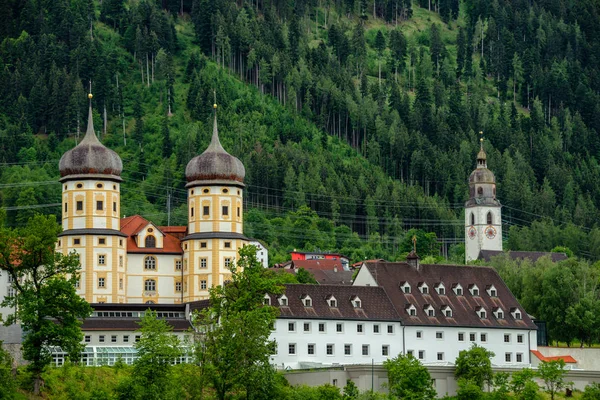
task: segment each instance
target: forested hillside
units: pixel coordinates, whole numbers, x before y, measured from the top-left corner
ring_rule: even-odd
[[[87,93],[91,81],[96,128],[103,143],[117,151],[124,160],[122,209],[125,215],[140,214],[160,224],[185,224],[184,165],[207,145],[211,131],[210,108],[216,91],[221,139],[226,149],[246,165],[246,234],[267,241],[277,263],[290,248],[340,250],[357,259],[376,257],[394,259],[406,250],[406,230],[415,228],[434,233],[447,244],[463,242],[462,210],[467,194],[467,178],[475,163],[479,131],[483,131],[489,166],[496,174],[503,211],[507,249],[546,250],[565,245],[580,256],[600,259],[600,230],[595,226],[600,206],[600,171],[597,160],[600,149],[600,0],[575,1],[399,0],[291,1],[155,0],[3,0],[0,10],[0,202],[7,211],[6,224],[19,226],[34,212],[59,213],[58,158],[80,138],[86,122]],[[437,256],[438,246],[432,245],[420,252]],[[450,252],[460,259],[460,247]]]

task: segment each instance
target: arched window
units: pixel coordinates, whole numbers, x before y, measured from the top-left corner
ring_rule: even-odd
[[[155,302],[151,300],[148,301],[147,300],[145,304],[155,304]]]
[[[492,214],[493,213],[489,212],[487,214],[487,223],[488,225],[492,225],[493,223],[493,219]]]
[[[146,270],[156,270],[156,258],[152,256],[149,256],[145,258],[144,262],[144,266]]]
[[[148,248],[155,248],[156,246],[156,238],[152,235],[147,235],[145,239],[145,247]]]
[[[472,225],[475,225],[475,217],[473,213],[471,213],[470,216],[470,222],[471,220],[470,224]]]
[[[146,279],[144,283],[144,290],[147,291],[156,291],[156,281],[153,279]]]

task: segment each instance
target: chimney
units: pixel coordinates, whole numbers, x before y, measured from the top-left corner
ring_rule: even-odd
[[[407,261],[408,265],[417,270],[417,271],[421,269],[420,268],[419,258],[416,252],[413,249],[407,256]]]
[[[333,270],[336,274],[338,271],[337,264],[336,266],[335,264]]]

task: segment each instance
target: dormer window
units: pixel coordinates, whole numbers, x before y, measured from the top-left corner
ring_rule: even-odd
[[[473,284],[469,286],[469,290],[472,296],[479,296],[479,289],[477,285]]]
[[[420,283],[418,287],[419,287],[420,292],[423,294],[429,294],[429,289],[427,284],[425,283]]]
[[[446,294],[445,289],[445,285],[444,287],[443,283],[440,283],[436,285],[435,289],[438,295],[444,295]]]
[[[516,308],[512,308],[511,310],[511,314],[514,319],[517,320],[521,320],[522,318],[522,314],[520,310]]]
[[[301,298],[302,302],[305,308],[306,307],[312,307],[312,301],[311,297],[307,295],[303,295]]]
[[[156,238],[152,235],[148,235],[145,239],[145,247],[148,248],[156,248]]]
[[[333,296],[329,296],[326,300],[329,306],[329,307],[336,308],[337,308],[337,299]]]
[[[400,290],[405,294],[410,294],[411,292],[411,287],[409,283],[407,282],[401,282],[400,285]]]
[[[424,310],[427,316],[430,317],[435,317],[435,310],[432,305],[426,305],[424,308]]]
[[[482,319],[486,319],[487,318],[487,314],[486,310],[482,307],[478,307],[476,310],[477,315]]]
[[[498,319],[504,319],[504,312],[500,307],[496,307],[493,312],[497,320]]]
[[[411,304],[406,308],[406,310],[410,317],[411,316],[416,316],[417,314],[417,310],[415,306]]]
[[[288,298],[284,295],[282,295],[278,300],[280,306],[288,306]]]
[[[269,295],[267,294],[266,293],[263,299],[263,305],[271,305],[271,299]]]
[[[447,318],[451,318],[453,317],[453,313],[451,308],[450,307],[446,305],[447,306],[443,306],[441,310],[443,315]]]
[[[351,298],[351,302],[354,308],[362,308],[362,303],[359,297],[358,296],[354,296]]]
[[[490,297],[497,297],[497,291],[494,285],[490,285],[486,290],[487,292]]]
[[[459,284],[455,284],[453,287],[453,289],[454,293],[458,296],[462,296],[463,294],[463,289],[461,285]]]

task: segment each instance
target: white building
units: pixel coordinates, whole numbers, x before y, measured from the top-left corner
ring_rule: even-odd
[[[264,268],[268,268],[268,250],[259,240],[250,238],[252,239],[249,239],[249,245],[251,245],[256,246],[257,250],[256,252],[256,256],[257,260],[261,263]]]
[[[406,262],[365,262],[354,280],[354,286],[373,286],[383,288],[398,312],[404,335],[403,353],[412,354],[425,364],[440,363],[454,363],[461,350],[468,349],[473,342],[495,353],[491,363],[497,366],[525,367],[531,364],[531,350],[537,350],[537,327],[520,305],[495,270],[488,267],[420,264],[418,259],[413,256]]]

